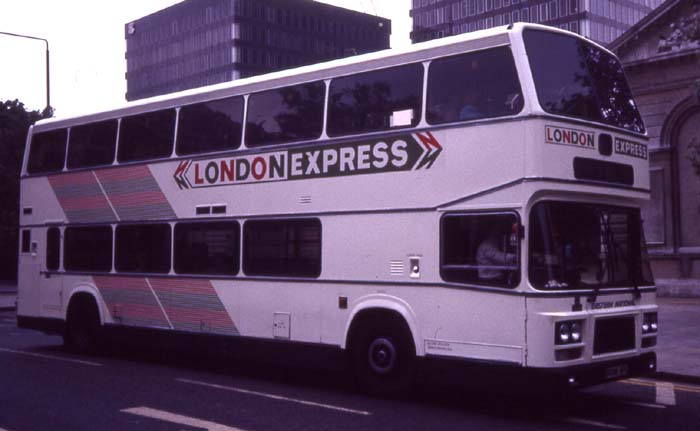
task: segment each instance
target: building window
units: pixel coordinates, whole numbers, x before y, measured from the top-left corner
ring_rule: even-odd
[[[66,128],[47,132],[37,133],[32,136],[29,158],[27,168],[28,173],[32,174],[37,173],[44,173],[57,172],[63,170],[66,152],[67,131]]]
[[[392,129],[402,127],[412,127],[417,125],[420,120],[422,100],[423,66],[419,63],[379,70],[333,79],[330,85],[328,116],[328,135],[335,136]]]
[[[517,216],[511,213],[498,213],[494,214],[448,214],[441,219],[441,276],[445,281],[468,284],[480,284],[507,287],[515,287],[519,282],[519,224]]]
[[[174,230],[174,271],[181,274],[196,274],[235,275],[239,270],[239,235],[240,228],[238,222],[232,221],[218,222],[199,222],[177,223]]]
[[[119,135],[118,162],[126,162],[168,157],[171,155],[174,140],[176,111],[172,109],[158,111],[122,118]]]
[[[244,225],[243,269],[246,275],[265,276],[318,277],[321,272],[321,224],[319,219],[287,219],[285,220],[255,220],[247,221]]]
[[[243,115],[243,97],[236,97],[184,106],[180,110],[179,114],[176,151],[180,155],[184,155],[234,149],[239,147],[241,138]]]
[[[572,32],[578,33],[579,31],[579,26],[578,21],[571,21],[569,25],[569,30]]]
[[[117,120],[110,120],[101,122],[72,127],[70,131],[68,150],[67,167],[70,169],[75,168],[88,167],[112,164],[114,160],[117,135]]]
[[[317,139],[321,135],[323,123],[323,112],[325,93],[325,82],[314,82],[271,90],[251,95],[248,102],[248,114],[246,124],[246,146],[253,147],[271,145],[286,142]]]
[[[112,269],[112,228],[109,226],[92,226],[88,227],[66,227],[64,235],[64,268],[69,271],[85,271],[108,272]]]
[[[115,270],[122,272],[153,273],[166,273],[170,272],[171,250],[171,229],[169,224],[146,224],[142,225],[123,225],[117,226],[115,236]]]

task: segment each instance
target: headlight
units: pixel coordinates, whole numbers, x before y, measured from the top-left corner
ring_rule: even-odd
[[[643,315],[642,330],[643,334],[657,333],[658,329],[658,318],[657,313],[647,313]]]
[[[581,341],[582,335],[581,331],[581,327],[582,325],[578,322],[572,322],[571,325],[571,341],[575,343]]]
[[[565,322],[557,322],[555,328],[555,344],[560,345],[578,343],[582,341],[582,321],[569,321]]]

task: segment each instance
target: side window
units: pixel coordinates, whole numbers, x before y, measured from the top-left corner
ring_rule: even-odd
[[[22,230],[21,243],[21,253],[30,253],[31,249],[31,230],[27,229],[23,229],[25,230]]]
[[[249,221],[244,224],[243,270],[248,275],[286,276],[293,277],[318,277],[321,272],[321,224],[319,219],[291,219],[287,220],[257,220]]]
[[[115,152],[117,135],[117,120],[110,120],[102,122],[71,127],[68,149],[67,167],[71,169],[75,168],[88,167],[113,164]]]
[[[335,136],[385,130],[396,128],[416,126],[420,121],[422,102],[423,76],[423,65],[419,63],[374,71],[333,79],[330,85],[328,123],[327,129],[330,136]]]
[[[451,214],[443,217],[441,223],[441,274],[443,279],[450,282],[515,287],[519,282],[519,226],[517,216],[511,213],[499,214]]]
[[[92,226],[88,227],[66,227],[64,234],[64,268],[69,271],[85,271],[108,272],[112,269],[112,228],[109,226]]]
[[[46,251],[46,266],[47,270],[54,271],[59,270],[60,260],[60,229],[56,227],[52,227],[47,230]]]
[[[239,235],[240,228],[238,222],[194,222],[190,223],[176,223],[174,234],[174,266],[175,272],[183,274],[200,274],[233,275],[237,274],[239,270]]]
[[[169,224],[149,224],[145,225],[123,225],[117,226],[115,236],[115,270],[123,272],[156,273],[166,273],[170,272],[171,248],[171,230]]]
[[[248,113],[246,123],[246,146],[255,147],[302,140],[319,138],[322,132],[325,86],[324,82],[314,82],[267,91],[250,95],[248,103]]]
[[[523,108],[523,98],[512,54],[507,46],[435,60],[430,65],[428,79],[426,118],[430,124],[438,124],[518,114]]]
[[[175,109],[169,109],[122,118],[119,135],[118,162],[125,162],[170,157],[174,139],[175,121]]]
[[[66,154],[67,129],[62,129],[47,132],[37,133],[32,136],[27,168],[27,172],[31,174],[38,173],[60,172],[63,168]]]
[[[176,153],[180,155],[185,155],[234,149],[239,147],[241,139],[244,101],[242,96],[183,106],[179,113]]]

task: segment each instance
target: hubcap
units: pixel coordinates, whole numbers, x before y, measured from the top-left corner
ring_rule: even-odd
[[[378,338],[371,343],[368,350],[369,365],[374,372],[381,374],[386,374],[392,371],[396,360],[396,349],[391,340],[384,338]]]

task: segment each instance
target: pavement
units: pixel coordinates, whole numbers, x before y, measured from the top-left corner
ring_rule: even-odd
[[[700,297],[695,295],[667,296],[661,291],[656,299],[659,306],[659,330],[657,356],[659,376],[672,380],[700,384]],[[17,290],[15,284],[6,282],[0,280],[0,310],[14,310],[16,306],[16,296]]]

